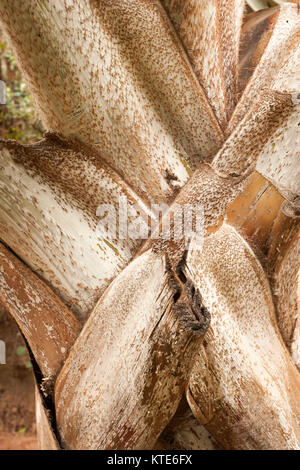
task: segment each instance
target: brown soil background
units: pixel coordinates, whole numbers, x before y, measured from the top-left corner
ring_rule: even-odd
[[[23,339],[15,322],[4,309],[0,305],[0,339],[4,341],[6,345],[6,365],[0,364],[0,450],[19,450],[23,449],[27,450],[38,449],[36,436],[35,419],[34,384],[32,370],[26,368],[25,362],[29,359],[27,354],[20,356],[16,355],[18,346],[24,346]]]

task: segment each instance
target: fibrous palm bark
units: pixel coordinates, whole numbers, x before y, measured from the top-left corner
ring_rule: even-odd
[[[27,0],[20,5],[16,0],[0,0],[1,19],[48,131],[43,141],[26,147],[9,141],[0,141],[0,238],[9,248],[1,247],[0,299],[18,322],[36,360],[38,428],[42,447],[139,449],[152,448],[300,449],[299,310],[297,296],[297,279],[299,268],[299,200],[300,18],[296,5],[286,4],[270,13],[244,18],[244,1],[116,0]],[[137,215],[152,218],[154,203],[170,203],[162,222],[180,206],[202,204],[204,239],[202,249],[188,249],[184,239],[165,241],[161,233],[143,243],[138,237],[120,236],[127,226],[124,220],[115,221],[115,211],[125,199],[134,226]],[[110,227],[118,226],[118,236],[104,236],[98,207],[107,207]]]

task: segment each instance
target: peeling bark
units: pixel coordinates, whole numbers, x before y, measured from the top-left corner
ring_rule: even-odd
[[[225,449],[300,449],[299,419],[300,415],[300,376],[285,347],[278,330],[271,294],[266,275],[251,249],[232,227],[225,224],[218,232],[206,239],[202,253],[192,253],[187,259],[187,272],[202,294],[204,302],[212,315],[211,326],[204,341],[206,359],[200,353],[192,372],[187,391],[188,401],[196,417]]]
[[[283,197],[273,185],[256,171],[249,179],[249,183],[241,194],[227,207],[226,220],[235,227],[244,238],[248,241],[255,251],[271,281],[272,292],[275,296],[277,322],[284,341],[290,352],[294,363],[299,367],[299,356],[297,352],[299,348],[298,318],[297,303],[298,275],[300,259],[299,246],[299,231],[300,221],[285,214],[283,207],[286,203]]]
[[[286,5],[259,24],[249,20],[244,27],[244,40],[254,37],[253,49],[240,62],[250,67],[247,83],[226,130],[227,140],[222,147],[223,133],[236,103],[239,40],[244,1],[240,0],[216,1],[149,0],[81,0],[30,0],[21,5],[15,0],[0,0],[0,14],[47,127],[62,134],[52,134],[38,144],[23,147],[13,142],[0,142],[0,236],[28,266],[47,282],[82,320],[93,310],[66,360],[67,350],[79,332],[78,321],[48,287],[6,249],[1,247],[0,297],[18,322],[45,377],[55,376],[66,359],[55,386],[55,400],[58,428],[52,429],[49,411],[37,396],[37,416],[42,447],[136,449],[153,448],[158,442],[171,448],[300,449],[300,377],[283,342],[279,328],[296,364],[299,335],[295,277],[298,269],[297,217],[299,209],[299,44],[300,18],[295,5]],[[110,241],[98,233],[97,206],[110,202],[115,208],[123,195],[145,215],[150,215],[149,202],[173,201],[167,217],[176,205],[201,204],[204,209],[204,251],[187,250],[185,241],[147,240],[141,248],[139,241],[124,237]],[[71,326],[73,334],[57,328],[53,339],[44,316],[54,329],[59,318]],[[277,328],[275,311],[267,274],[273,274],[273,290],[277,295]],[[178,407],[184,393],[199,424],[185,407]],[[258,259],[247,243],[247,239],[262,256]],[[213,322],[203,343],[211,314]],[[193,175],[178,194],[196,166]],[[46,306],[37,302],[41,296]]]
[[[300,227],[298,224],[298,229],[290,240],[284,256],[279,258],[274,268],[272,283],[276,301],[278,324],[280,331],[285,342],[288,347],[294,362],[300,370],[300,301],[299,295],[300,277]]]
[[[68,356],[70,348],[79,334],[81,327],[76,318],[42,281],[0,243],[0,301],[14,318],[25,337],[44,376],[44,381],[53,386],[53,382]]]
[[[201,423],[194,417],[188,404],[185,397],[181,402],[176,413],[162,434],[159,440],[159,444],[163,449],[170,450],[218,450],[221,448]]]
[[[262,10],[252,13],[246,15],[241,34],[241,45],[238,68],[239,72],[238,88],[239,96],[243,92],[252,74],[259,63],[260,60],[270,39],[279,14],[279,10],[277,7]]]
[[[55,136],[50,136],[35,145],[24,146],[11,141],[0,141],[0,203],[0,238],[54,289],[80,318],[86,318],[107,285],[134,255],[141,241],[124,238],[110,234],[109,240],[103,233],[101,219],[97,214],[97,208],[102,204],[110,204],[116,209],[116,213],[108,211],[106,222],[110,219],[113,226],[119,222],[117,217],[120,198],[126,198],[129,212],[135,204],[145,217],[150,211],[146,206],[112,169],[82,145],[62,140]],[[118,231],[125,228],[119,224]]]
[[[190,59],[197,78],[205,91],[210,102],[223,129],[225,129],[236,103],[237,91],[237,74],[241,27],[245,5],[244,0],[204,0],[200,2],[195,0],[161,0],[172,21]]]
[[[80,449],[151,449],[174,414],[184,391],[189,370],[205,331],[201,325],[200,319],[194,316],[192,311],[183,308],[175,300],[178,287],[174,278],[170,273],[164,257],[148,251],[131,263],[113,282],[101,299],[87,321],[56,382],[55,395],[58,428],[64,447]]]
[[[293,101],[293,95],[290,93],[282,93],[275,90],[265,89],[264,94],[260,101],[255,102],[235,129],[215,157],[212,163],[213,168],[220,174],[240,177],[247,172],[252,171],[260,167],[263,161],[267,159],[267,152],[271,150],[271,154],[268,158],[268,162],[273,162],[272,169],[273,172],[279,171],[283,168],[278,162],[279,158],[274,150],[277,147],[286,148],[289,142],[290,135],[294,135],[295,139],[298,131],[297,121],[300,105]],[[298,149],[292,148],[291,155],[298,155]],[[276,179],[274,174],[272,180]]]
[[[257,172],[254,172],[249,179],[247,184],[244,189],[228,207],[226,213],[226,221],[235,227],[239,232],[251,245],[255,250],[264,266],[271,264],[272,256],[277,249],[281,238],[285,230],[293,225],[293,221],[280,210],[285,199],[282,196],[272,184]]]
[[[212,165],[218,173],[237,176],[242,175],[250,169],[255,169],[271,182],[287,201],[290,209],[286,211],[287,215],[297,216],[300,204],[299,200],[300,194],[300,182],[299,119],[300,105],[291,92],[283,93],[273,90],[265,90],[265,95],[261,101],[255,103],[245,117],[237,127],[214,159]],[[300,65],[300,61],[296,64]]]
[[[300,17],[297,10],[297,6],[290,3],[284,3],[281,7],[276,23],[273,27],[272,34],[256,67],[235,109],[227,130],[229,136],[244,116],[247,114],[248,109],[262,101],[266,89],[273,88],[282,92],[288,92],[292,86],[295,92],[299,87],[299,53]],[[286,77],[289,83],[289,88],[282,87],[277,83],[280,76]],[[290,68],[290,76],[286,76],[283,70],[286,67]]]
[[[165,200],[173,191],[165,177],[166,171],[177,176],[179,183],[183,184],[196,164],[214,154],[222,143],[223,135],[212,110],[194,74],[181,44],[173,30],[160,3],[155,0],[101,0],[43,1],[31,0],[22,4],[17,0],[0,0],[0,16],[3,27],[12,43],[20,65],[47,128],[61,133],[68,137],[76,137],[90,146],[120,174],[143,198],[160,201]]]

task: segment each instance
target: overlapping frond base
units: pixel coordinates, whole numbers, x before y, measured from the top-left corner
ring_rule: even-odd
[[[1,246],[0,298],[19,324],[44,379],[51,377],[51,387],[41,389],[42,380],[37,381],[37,417],[41,447],[138,449],[151,448],[300,449],[300,388],[299,361],[300,339],[298,279],[299,268],[300,150],[299,118],[300,104],[300,17],[296,4],[286,2],[279,8],[246,15],[244,0],[160,0],[60,0],[23,2],[0,0],[0,21],[9,37],[47,129],[52,132],[36,145],[22,146],[14,142],[0,141],[0,238],[10,249]],[[104,236],[104,220],[115,228],[117,205],[126,198],[129,210],[148,218],[152,216],[151,202],[169,202],[168,217],[176,206],[201,204],[204,212],[203,250],[189,250],[183,241],[130,238]],[[57,419],[50,422],[44,399],[47,392]],[[254,8],[265,2],[251,2]]]

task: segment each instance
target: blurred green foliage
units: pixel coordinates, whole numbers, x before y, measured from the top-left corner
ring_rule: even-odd
[[[19,345],[16,350],[16,354],[21,358],[23,358],[23,365],[24,365],[26,369],[32,369],[32,365],[30,360],[28,352],[25,346],[21,345]]]
[[[29,143],[41,139],[43,131],[42,125],[37,116],[33,103],[21,74],[16,64],[16,60],[5,42],[0,36],[0,79],[5,82],[5,86],[6,104],[0,104],[0,137],[7,139],[15,139],[24,143]]]
[[[19,356],[24,356],[27,352],[26,348],[23,346],[18,346],[16,350],[16,354]]]

